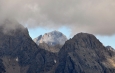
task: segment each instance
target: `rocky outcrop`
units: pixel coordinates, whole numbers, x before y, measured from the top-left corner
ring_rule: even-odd
[[[72,38],[73,39],[68,40],[65,44],[61,49],[58,55],[59,55],[59,64],[55,72],[56,73],[115,73],[115,55],[113,54],[111,55],[110,53],[103,45],[94,35],[86,33],[80,33],[76,35]]]
[[[4,27],[0,27],[0,57],[3,61],[3,64],[0,60],[0,73],[2,73],[2,71],[6,71],[6,73],[46,73],[50,72],[50,71],[55,68],[56,63],[54,62],[57,60],[57,56],[53,53],[47,51],[38,47],[30,37],[28,33],[28,30],[27,29],[23,27],[15,29],[9,31],[4,33],[4,31],[3,33]]]
[[[65,35],[58,31],[51,31],[53,32],[45,33],[43,36],[41,35],[34,39],[34,42],[38,45],[40,45],[38,46],[46,50],[54,53],[58,53],[62,46],[64,45],[65,41],[67,41],[67,39]]]
[[[110,46],[106,46],[107,49],[113,51],[115,51],[115,49]]]

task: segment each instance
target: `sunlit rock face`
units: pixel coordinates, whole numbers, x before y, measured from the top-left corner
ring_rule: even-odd
[[[59,64],[55,72],[56,73],[115,73],[115,52],[110,51],[105,47],[103,45],[94,35],[86,33],[80,33],[76,35],[71,39],[66,42],[59,52],[58,57],[59,55]]]
[[[34,39],[35,42],[39,45],[41,43],[45,43],[51,46],[60,45],[64,45],[65,41],[67,41],[67,39],[65,35],[58,31],[51,31],[53,32],[45,33],[43,36],[41,35]]]
[[[42,48],[44,48],[44,49],[49,51],[52,52],[56,53],[59,52],[60,48],[64,45],[65,41],[67,41],[67,39],[65,35],[58,31],[51,31],[53,32],[45,33],[43,36],[41,35],[34,39],[34,42]]]

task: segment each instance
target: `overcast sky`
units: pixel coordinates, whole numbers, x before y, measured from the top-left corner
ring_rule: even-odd
[[[76,32],[86,32],[91,33],[96,35],[107,36],[111,36],[115,34],[115,0],[0,0],[0,22],[5,21],[3,20],[9,19],[13,21],[14,20],[16,20],[23,25],[29,28],[40,28],[55,29],[59,29],[62,27],[66,27],[70,29],[71,31],[70,35],[72,36],[76,34]],[[8,24],[9,27],[15,28],[14,25]]]
[[[72,34],[76,34],[73,32],[77,31],[81,32],[79,31],[87,32],[100,35],[111,35],[115,34],[115,0],[0,0],[0,20],[3,20],[8,18],[17,20],[24,25],[30,27],[30,28],[39,27],[53,28],[55,29],[63,26],[67,26],[67,27],[71,28],[72,32]]]

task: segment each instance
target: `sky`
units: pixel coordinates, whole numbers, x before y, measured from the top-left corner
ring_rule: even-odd
[[[101,42],[102,42],[104,46],[110,46],[114,48],[115,50],[115,35],[109,36],[102,36],[96,35],[96,36],[100,41]]]
[[[44,34],[55,30],[56,29],[50,29],[40,28],[36,28],[34,29],[29,29],[29,33],[32,38],[33,39],[39,36],[40,35],[44,35]],[[59,31],[63,33],[65,35],[66,35],[67,38],[71,38],[73,36],[69,35],[71,34],[71,30],[69,28],[65,27],[60,27],[62,28],[57,29],[57,31]]]
[[[106,45],[108,44],[114,46],[115,37],[115,0],[0,0],[0,25],[7,24],[4,26],[9,28],[10,29],[14,29],[18,27],[16,26],[15,26],[17,22],[28,28],[33,39],[33,36],[36,36],[37,33],[43,33],[41,34],[48,32],[48,31],[57,30],[61,31],[68,37],[72,36],[79,32],[85,32],[90,33],[95,35]],[[7,23],[5,22],[6,20],[10,20],[11,23]],[[34,32],[37,31],[36,33]],[[36,34],[33,34],[34,33]]]

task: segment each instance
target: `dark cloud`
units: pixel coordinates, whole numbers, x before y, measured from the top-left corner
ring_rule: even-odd
[[[66,26],[70,28],[72,30],[72,34],[83,31],[83,32],[87,32],[100,35],[110,35],[115,34],[115,1],[113,0],[0,0],[0,22],[8,18],[10,19],[14,19],[18,21],[22,24],[28,27],[29,28],[34,28],[40,26],[38,27],[54,28],[58,28],[62,26]]]

